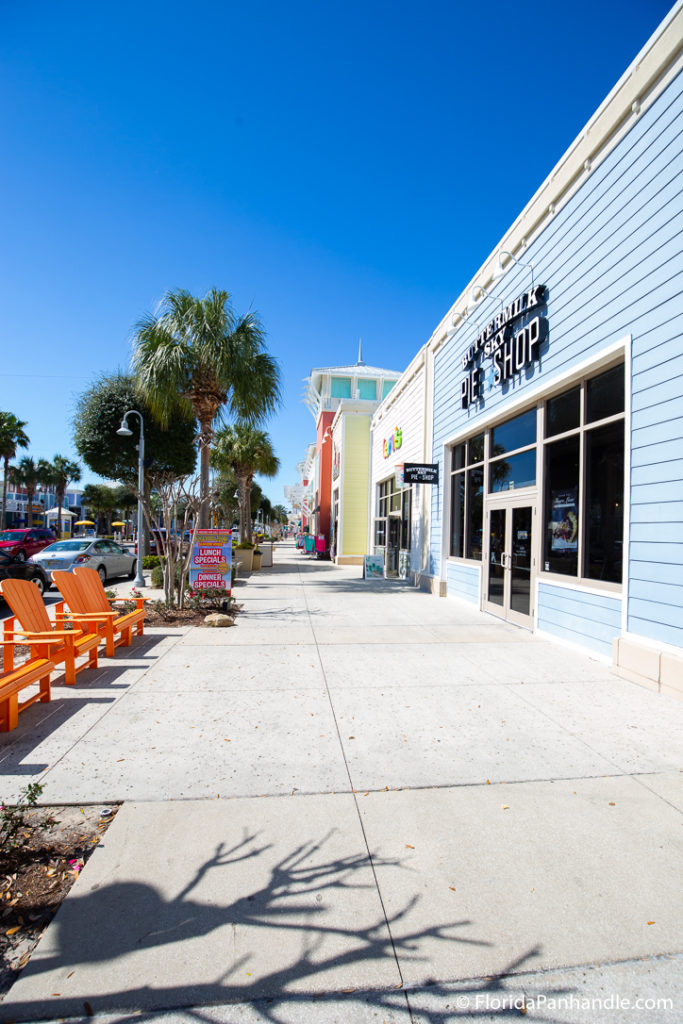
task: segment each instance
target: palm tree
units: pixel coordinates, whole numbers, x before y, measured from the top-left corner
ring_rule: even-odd
[[[147,314],[136,325],[133,365],[139,384],[155,416],[163,427],[177,414],[193,415],[199,423],[198,441],[200,456],[200,496],[199,527],[207,528],[209,518],[209,448],[214,436],[214,427],[224,408],[243,421],[254,425],[275,409],[280,401],[280,376],[277,362],[265,350],[263,328],[254,312],[239,318],[232,310],[227,291],[214,289],[202,300],[183,290],[167,292],[157,315]]]
[[[15,457],[17,448],[28,448],[29,440],[23,429],[27,425],[27,421],[21,421],[14,414],[6,412],[0,412],[0,457],[3,461],[2,511],[0,519],[0,528],[4,529],[6,522],[6,500],[9,471],[9,461]]]
[[[240,538],[251,542],[252,536],[250,505],[251,486],[255,474],[270,477],[275,476],[279,468],[279,461],[275,454],[271,441],[267,433],[245,423],[239,423],[222,428],[216,435],[215,447],[211,456],[212,463],[217,469],[231,468],[237,480],[240,514]]]
[[[70,482],[78,482],[81,478],[81,469],[79,464],[57,453],[51,463],[46,460],[40,460],[38,466],[44,481],[55,487],[56,501],[58,510],[57,523],[58,533],[61,537],[62,529],[62,509],[66,491]]]
[[[17,466],[10,467],[9,474],[14,484],[25,489],[27,494],[27,526],[31,527],[33,523],[33,498],[38,485],[48,482],[45,462],[41,459],[37,465],[32,457],[24,456],[19,462]]]

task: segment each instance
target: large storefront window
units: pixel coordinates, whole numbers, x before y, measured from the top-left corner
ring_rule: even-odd
[[[465,557],[477,560],[482,558],[484,475],[485,434],[482,433],[453,448],[452,452],[451,495],[451,531],[450,554],[456,557]]]
[[[489,498],[500,493],[538,486],[543,498],[542,569],[547,572],[610,583],[622,583],[624,459],[624,367],[622,363],[542,402],[542,428],[537,406],[451,448],[450,511],[450,556],[481,560],[485,490]],[[537,465],[541,463],[542,478],[537,481]],[[537,448],[542,447],[542,460],[537,459]]]
[[[622,364],[586,381],[582,385],[547,401],[545,413],[545,442],[544,570],[556,573],[611,583],[622,583],[624,459],[624,368]]]

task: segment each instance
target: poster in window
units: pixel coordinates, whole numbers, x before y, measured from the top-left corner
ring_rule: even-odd
[[[576,488],[551,491],[551,520],[549,526],[551,538],[551,551],[576,553],[578,549],[578,519],[577,492]]]

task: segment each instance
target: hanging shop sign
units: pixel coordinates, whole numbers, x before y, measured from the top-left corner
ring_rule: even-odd
[[[461,406],[465,409],[482,397],[484,375],[483,368],[476,364],[483,358],[490,358],[492,362],[492,386],[502,385],[514,375],[539,358],[541,344],[546,340],[548,333],[547,319],[539,314],[517,329],[518,321],[543,304],[546,299],[546,285],[535,285],[519,296],[486,325],[462,357],[462,367],[467,373],[461,383]]]
[[[195,534],[190,570],[190,587],[195,590],[213,589],[224,590],[228,596],[231,591],[232,539],[232,530],[208,529],[198,529]]]
[[[402,429],[396,427],[394,433],[387,439],[383,440],[383,458],[387,458],[402,446]]]
[[[439,480],[439,468],[438,464],[427,464],[405,463],[404,466],[403,478],[405,484],[438,484]]]

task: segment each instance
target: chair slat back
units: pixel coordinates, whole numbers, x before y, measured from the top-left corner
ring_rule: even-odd
[[[30,632],[43,632],[52,630],[53,624],[50,619],[37,586],[29,581],[17,579],[5,579],[0,585],[3,596],[23,629]]]
[[[110,611],[111,607],[108,600],[97,570],[85,567],[76,567],[74,573],[80,582],[84,596],[88,606],[87,610],[91,612],[104,611]]]
[[[99,610],[90,607],[87,598],[81,579],[73,574],[62,570],[55,570],[52,574],[53,581],[58,588],[71,612],[83,614]]]

